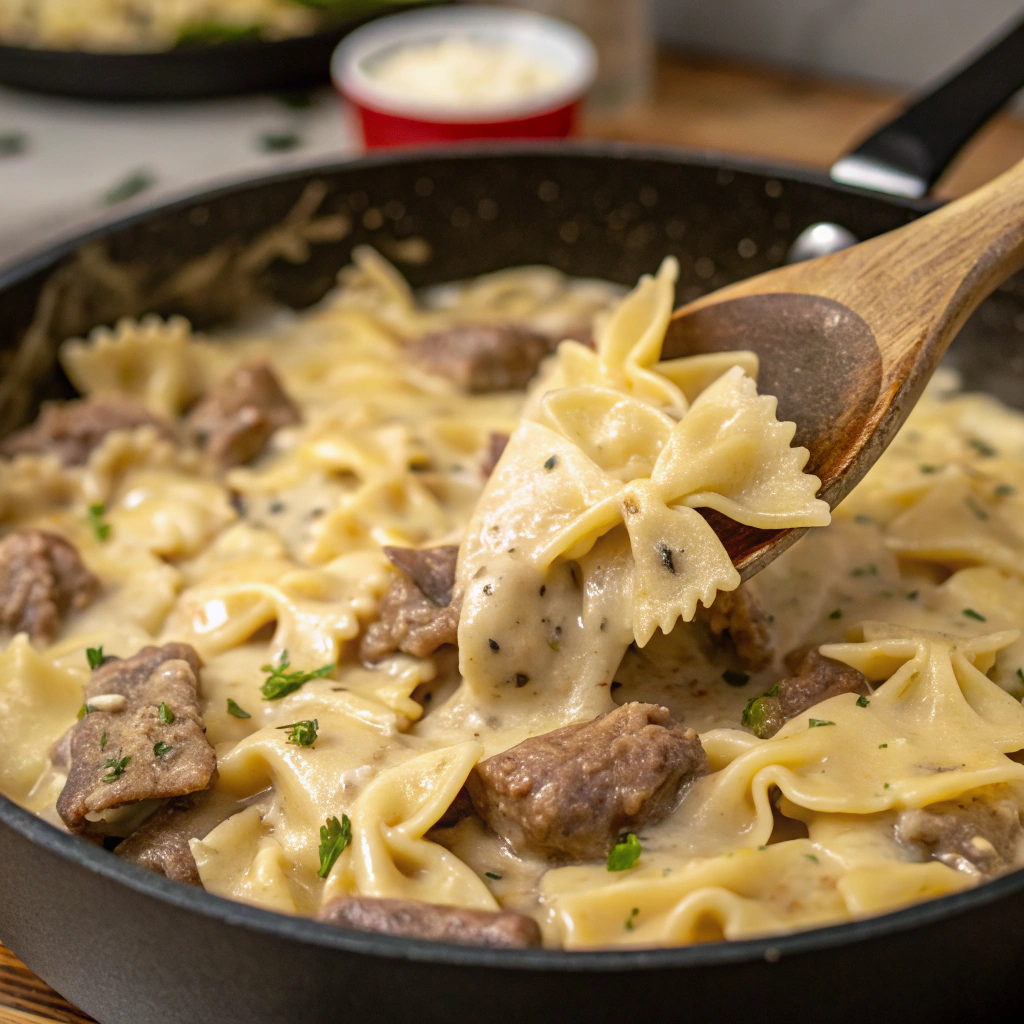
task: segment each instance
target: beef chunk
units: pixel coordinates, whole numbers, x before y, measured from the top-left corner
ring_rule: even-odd
[[[182,796],[208,788],[216,777],[216,755],[206,739],[197,694],[200,659],[188,644],[170,643],[160,647],[146,647],[128,660],[112,659],[93,672],[85,691],[86,706],[95,699],[99,709],[85,715],[73,729],[69,776],[57,803],[57,811],[71,831],[90,831],[89,816],[144,800]],[[161,704],[167,708],[161,721]]]
[[[1010,800],[988,800],[978,795],[965,795],[959,799],[935,804],[922,809],[904,811],[900,814],[895,830],[897,841],[923,858],[933,858],[953,868],[971,873],[993,876],[1012,869],[1019,863],[1024,832],[1019,809]]]
[[[491,432],[489,436],[489,445],[481,465],[481,474],[486,478],[490,477],[494,470],[510,439],[510,435],[498,432]]]
[[[823,701],[843,693],[868,693],[867,680],[860,672],[844,664],[822,656],[814,645],[790,652],[785,659],[786,666],[794,674],[776,684],[763,695],[750,701],[743,712],[742,723],[762,739],[772,737],[787,721]]]
[[[531,851],[566,861],[603,858],[620,834],[663,819],[673,808],[682,785],[709,770],[708,760],[696,732],[675,722],[665,707],[630,702],[588,723],[571,725],[528,740],[477,765],[466,783],[477,812],[492,829],[510,841],[519,852]]]
[[[743,585],[731,592],[719,592],[712,606],[701,613],[714,637],[719,641],[728,636],[734,647],[742,668],[752,672],[760,671],[770,663],[773,655],[773,647],[767,617],[759,601],[750,589]]]
[[[27,632],[33,641],[47,643],[53,640],[68,612],[86,607],[100,589],[100,581],[83,564],[75,547],[60,536],[34,529],[24,529],[10,534],[0,542],[0,626],[13,632]]]
[[[74,731],[73,727],[67,730],[53,745],[50,752],[50,760],[52,765],[60,771],[66,774],[70,770],[71,756],[71,742]]]
[[[13,434],[3,443],[2,452],[8,457],[24,454],[56,454],[64,466],[76,466],[85,464],[93,450],[99,446],[108,433],[118,430],[130,430],[144,426],[154,426],[166,439],[175,440],[175,434],[170,425],[152,415],[141,405],[129,399],[119,398],[46,403],[35,423]]]
[[[456,795],[452,802],[435,824],[434,828],[442,829],[451,828],[467,817],[474,813],[474,808],[467,789],[463,787]]]
[[[203,839],[227,816],[223,809],[210,801],[208,790],[169,800],[129,837],[116,848],[116,855],[150,870],[164,875],[171,880],[197,885],[201,884],[196,864],[189,846],[190,839]]]
[[[217,463],[226,468],[249,462],[259,454],[277,429],[300,422],[300,412],[284,391],[269,363],[257,362],[238,367],[191,410],[187,423],[198,442]]]
[[[387,546],[382,549],[392,563],[409,577],[425,596],[438,605],[447,605],[451,602],[457,563],[458,547],[453,545],[422,549],[413,549],[394,546]]]
[[[360,654],[364,661],[374,662],[397,650],[421,657],[427,656],[443,645],[456,643],[461,601],[454,593],[455,576],[458,548],[452,545],[425,549],[386,547],[384,551],[395,566],[404,573],[393,584],[380,603],[380,620],[369,627],[361,643]]]
[[[323,906],[317,916],[320,921],[347,928],[396,936],[496,948],[525,948],[541,946],[541,936],[537,923],[528,916],[509,911],[490,912],[409,900],[365,897],[339,897]]]
[[[551,339],[514,325],[495,325],[470,324],[451,327],[425,336],[409,345],[406,351],[413,361],[429,372],[449,378],[468,393],[483,393],[523,389],[535,374],[541,361],[553,350]]]

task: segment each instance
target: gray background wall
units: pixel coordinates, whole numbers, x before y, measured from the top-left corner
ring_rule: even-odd
[[[765,61],[834,76],[908,86],[920,85],[952,64],[1013,18],[1024,15],[1023,0],[652,0],[659,39],[666,44]]]

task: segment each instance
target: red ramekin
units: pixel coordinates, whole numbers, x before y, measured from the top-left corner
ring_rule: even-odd
[[[580,106],[596,74],[597,60],[593,45],[584,34],[564,22],[523,11],[491,7],[458,5],[401,14],[370,23],[349,36],[337,49],[332,60],[332,76],[337,89],[356,111],[367,149],[453,142],[472,139],[563,138],[575,132]],[[403,46],[437,41],[454,35],[517,47],[562,71],[563,79],[557,86],[511,104],[484,108],[463,109],[418,102],[415,97],[399,98],[377,87],[367,69],[377,57]]]

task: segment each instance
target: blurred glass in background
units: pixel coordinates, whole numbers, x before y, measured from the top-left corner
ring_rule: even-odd
[[[564,20],[578,27],[588,35],[597,49],[599,64],[597,80],[588,98],[588,106],[605,111],[644,100],[650,93],[653,82],[655,48],[652,13],[650,0],[507,0],[506,5],[533,11]]]

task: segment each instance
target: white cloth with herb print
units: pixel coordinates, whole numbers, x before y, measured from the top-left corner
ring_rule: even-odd
[[[173,104],[106,104],[35,95],[0,88],[0,195],[0,267],[52,241],[152,203],[202,188],[270,171],[354,156],[358,149],[354,132],[331,91],[325,88],[310,95],[310,105],[297,108],[271,95]]]

